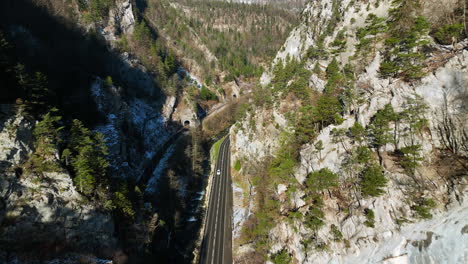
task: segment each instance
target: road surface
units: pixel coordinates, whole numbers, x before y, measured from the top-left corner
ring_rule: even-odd
[[[206,218],[205,232],[202,244],[200,260],[200,264],[228,264],[232,263],[232,194],[230,172],[230,157],[229,146],[230,142],[228,137],[221,143],[213,178],[214,177],[209,200]],[[221,174],[217,175],[217,170],[220,170]]]

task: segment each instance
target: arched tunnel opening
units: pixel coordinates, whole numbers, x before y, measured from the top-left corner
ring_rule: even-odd
[[[183,124],[185,125],[183,126],[190,126],[190,121],[189,120],[185,120]]]

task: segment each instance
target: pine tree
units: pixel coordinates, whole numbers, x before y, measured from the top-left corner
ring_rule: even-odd
[[[415,98],[407,98],[405,105],[405,110],[401,114],[402,119],[407,123],[410,129],[409,134],[412,144],[414,144],[415,138],[416,133],[421,133],[422,129],[428,126],[428,121],[425,117],[425,113],[427,112],[428,108],[423,99],[419,95],[415,95]]]
[[[319,159],[322,159],[321,154],[322,150],[324,150],[323,142],[324,141],[321,140],[317,141],[314,145],[315,148],[319,154]]]
[[[34,145],[35,149],[31,157],[31,165],[33,170],[40,173],[49,171],[53,171],[57,169],[57,165],[55,159],[55,154],[57,149],[57,145],[61,142],[59,132],[64,128],[59,126],[59,123],[61,119],[61,116],[57,116],[58,109],[54,108],[50,112],[43,116],[43,119],[37,123],[33,130],[33,134],[35,141]]]
[[[49,100],[51,94],[47,86],[47,79],[45,75],[40,72],[36,72],[33,77],[29,76],[26,72],[24,66],[19,63],[15,68],[16,75],[18,83],[20,87],[23,91],[25,95],[25,109],[27,113],[37,117],[45,113],[50,109],[50,105]]]
[[[297,121],[295,127],[296,138],[299,144],[304,144],[309,142],[313,140],[316,136],[315,124],[313,116],[313,108],[310,106],[305,106],[301,108],[299,112],[299,116]]]
[[[315,234],[319,229],[325,225],[324,220],[324,212],[322,211],[323,205],[323,200],[321,196],[319,195],[314,194],[310,196],[311,198],[311,206],[309,210],[305,216],[305,226],[312,230]]]
[[[359,123],[357,122],[356,121],[350,129],[350,134],[354,139],[356,141],[360,144],[365,140],[366,135],[366,131],[365,128]]]
[[[106,158],[108,154],[103,134],[93,132],[86,128],[81,121],[74,119],[70,131],[70,136],[68,142],[68,147],[73,156],[72,161],[73,169],[76,175],[74,182],[82,193],[89,196],[95,196],[97,189],[101,188],[106,185],[107,176],[106,175],[109,164]]]
[[[342,107],[337,97],[330,95],[323,95],[317,100],[317,105],[314,110],[315,120],[320,123],[322,130],[326,126],[335,123],[335,114],[340,114],[342,110]]]
[[[414,175],[416,169],[419,165],[420,163],[423,159],[421,155],[421,145],[415,144],[417,145],[411,145],[400,149],[403,154],[403,156],[400,162],[404,169],[412,175]]]
[[[73,165],[76,175],[74,181],[77,186],[79,191],[84,194],[89,196],[94,193],[96,181],[94,175],[92,160],[94,157],[94,152],[92,146],[88,145],[80,148],[78,156],[74,157]]]
[[[361,189],[361,193],[366,197],[370,196],[374,197],[382,195],[384,192],[383,188],[385,187],[388,181],[384,175],[382,167],[376,165],[372,165],[363,171],[360,183]]]
[[[323,168],[318,171],[315,171],[309,174],[306,180],[306,184],[309,190],[313,192],[320,192],[325,190],[329,190],[330,188],[338,186],[338,180],[339,176],[338,175],[327,168]]]
[[[336,58],[333,58],[333,59],[326,69],[326,75],[328,79],[328,80],[325,86],[324,92],[327,94],[331,95],[335,95],[337,92],[337,88],[344,85],[345,83],[344,84],[345,79],[343,74],[342,74]]]
[[[395,113],[391,105],[387,104],[382,110],[379,110],[372,120],[370,127],[371,135],[373,140],[373,144],[379,149],[380,147],[392,142],[391,130],[389,126],[390,122],[394,119]]]
[[[62,151],[62,155],[61,156],[62,162],[64,162],[66,166],[69,166],[69,161],[70,163],[72,153],[71,153],[70,149],[67,148]]]

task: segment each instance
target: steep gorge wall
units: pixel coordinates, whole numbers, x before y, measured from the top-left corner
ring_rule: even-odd
[[[100,211],[94,204],[86,202],[86,198],[80,194],[73,183],[70,175],[66,171],[48,172],[44,178],[30,173],[22,168],[23,163],[27,161],[33,148],[33,138],[32,134],[33,122],[20,114],[12,115],[11,107],[4,106],[2,110],[0,141],[0,216],[1,230],[0,243],[2,248],[0,252],[0,263],[29,263],[51,258],[66,253],[79,253],[86,252],[112,258],[118,248],[117,240],[114,236],[114,220],[110,214]],[[70,262],[78,256],[69,255]],[[17,254],[20,249],[22,254]],[[90,262],[94,259],[90,257]]]
[[[187,142],[168,144],[180,130],[184,121],[190,121],[191,126],[196,126],[199,119],[185,93],[168,95],[153,73],[144,66],[141,57],[121,50],[119,46],[123,35],[130,39],[137,23],[133,1],[116,1],[103,21],[91,23],[77,6],[78,1],[30,1],[22,7],[26,14],[37,12],[38,24],[30,27],[27,15],[12,16],[22,3],[2,2],[2,13],[9,11],[11,15],[3,17],[1,30],[10,37],[11,45],[23,51],[27,70],[42,70],[48,74],[50,90],[59,86],[60,114],[67,124],[74,118],[82,118],[92,130],[103,134],[109,153],[109,190],[123,183],[131,185],[126,202],[130,200],[130,209],[140,215],[132,219],[123,219],[108,208],[103,210],[101,202],[111,203],[111,201],[93,201],[79,192],[73,180],[74,176],[66,172],[63,164],[54,172],[42,176],[22,170],[34,151],[34,142],[32,131],[37,121],[11,110],[15,106],[7,105],[8,110],[1,112],[0,181],[2,245],[9,245],[1,250],[0,263],[33,263],[58,257],[61,262],[86,261],[87,255],[96,255],[124,263],[130,258],[137,259],[135,252],[145,247],[163,247],[167,251],[168,240],[174,240],[170,224],[159,230],[158,238],[154,245],[150,245],[162,211],[169,216],[177,210],[173,204],[191,201],[192,194],[186,195],[164,208],[150,205],[163,193],[173,193],[174,197],[185,191],[191,180],[189,176],[179,178],[180,184],[172,189],[161,187],[159,179],[165,176],[168,160],[174,153],[174,148],[185,149]],[[55,31],[63,30],[63,36],[54,36],[54,44],[44,39],[46,30]],[[133,196],[135,185],[148,186],[147,190],[142,189],[137,203]],[[57,149],[54,159],[60,164],[63,149]],[[191,210],[187,215],[199,215],[199,211]],[[181,252],[177,257],[192,257]],[[27,63],[37,58],[37,63]],[[186,206],[197,208],[192,203]],[[16,243],[17,238],[25,243]],[[40,28],[44,24],[51,28]],[[71,252],[79,254],[67,256]],[[113,192],[106,198],[111,199]],[[97,261],[90,257],[88,261]],[[66,46],[74,41],[73,46]]]
[[[442,47],[432,42],[433,51],[427,61],[438,62],[422,80],[409,82],[396,78],[382,78],[379,69],[384,58],[379,46],[374,54],[369,50],[371,59],[357,62],[364,69],[355,76],[355,85],[364,90],[363,101],[350,111],[345,111],[342,123],[328,126],[322,129],[312,142],[302,145],[300,149],[300,160],[294,167],[294,178],[300,183],[297,191],[290,191],[293,185],[283,184],[276,185],[275,196],[283,206],[279,208],[279,215],[268,235],[269,257],[285,251],[300,263],[463,263],[467,257],[466,252],[460,248],[467,245],[466,222],[462,220],[467,207],[466,198],[466,139],[468,114],[466,106],[468,91],[468,60],[467,41],[455,45]],[[416,172],[417,181],[413,179],[401,167],[392,152],[411,144],[409,137],[402,136],[397,144],[387,144],[379,155],[384,169],[385,176],[389,181],[382,196],[375,198],[358,197],[349,186],[340,186],[341,190],[324,196],[324,227],[315,232],[304,224],[304,220],[287,218],[289,210],[298,211],[307,216],[313,206],[307,198],[306,178],[312,172],[327,168],[339,175],[341,184],[349,177],[346,165],[359,143],[349,136],[349,132],[339,136],[336,131],[347,131],[357,122],[364,127],[369,127],[377,112],[389,103],[397,113],[408,108],[408,98],[417,98],[418,95],[428,107],[425,116],[429,122],[427,129],[417,136],[416,140],[421,146],[422,165]],[[255,248],[254,242],[244,240],[243,228],[255,214],[259,199],[254,181],[260,163],[274,158],[281,145],[283,131],[295,130],[284,109],[296,109],[293,105],[301,102],[283,100],[275,103],[272,108],[254,107],[244,120],[231,128],[232,167],[239,161],[242,165],[240,172],[234,172],[235,209],[234,250],[239,262],[245,261]],[[391,6],[390,1],[312,1],[303,12],[303,22],[293,31],[274,61],[273,65],[290,58],[296,58],[304,62],[304,68],[312,71],[317,62],[324,70],[332,59],[308,59],[307,51],[310,47],[318,44],[320,36],[337,11],[341,18],[331,33],[322,40],[328,48],[341,30],[345,32],[345,48],[334,55],[339,64],[344,67],[356,51],[355,32],[366,25],[366,18],[371,12],[379,17],[386,17]],[[418,182],[424,197],[432,197],[436,202],[432,220],[420,220],[413,210],[414,206],[411,201],[414,190],[413,181]],[[312,72],[309,82],[309,89],[322,92],[327,80]],[[371,209],[375,215],[375,228],[366,226],[366,210]],[[262,84],[267,87],[275,76],[273,68],[262,76]],[[320,245],[313,247],[304,245],[311,239]],[[333,233],[337,229],[342,236],[340,240],[335,239]],[[324,145],[320,148],[316,148],[319,141]],[[447,9],[456,2],[447,3]],[[430,7],[429,2],[423,1],[426,7]],[[327,249],[317,249],[323,244]],[[402,220],[412,224],[402,224]],[[402,130],[408,129],[403,125]]]

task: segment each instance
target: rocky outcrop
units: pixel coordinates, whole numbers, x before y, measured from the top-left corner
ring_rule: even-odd
[[[99,254],[111,258],[116,247],[113,220],[110,214],[100,211],[84,197],[78,193],[69,174],[64,171],[51,173],[46,173],[42,176],[30,173],[21,166],[31,153],[32,145],[32,128],[34,123],[19,114],[14,115],[7,115],[6,120],[2,120],[3,125],[0,131],[0,159],[2,164],[0,168],[0,262],[7,263],[14,260],[26,263],[30,260],[36,261],[40,258],[46,258],[56,256],[65,252],[85,252]]]
[[[162,109],[161,102],[157,101],[153,102],[144,98],[135,97],[127,98],[121,95],[122,89],[115,86],[106,84],[102,80],[98,79],[92,85],[91,92],[100,112],[106,116],[106,123],[97,126],[96,130],[104,134],[109,150],[112,168],[117,176],[139,180],[148,164],[152,158],[160,149],[175,131],[174,127],[170,127],[168,123],[172,121],[164,115],[171,115],[171,111],[168,107],[173,107],[174,102],[168,101],[165,106],[166,110]]]
[[[104,28],[102,32],[107,41],[111,42],[117,40],[117,37],[121,34],[131,35],[133,32],[135,24],[135,18],[133,14],[133,10],[132,5],[129,0],[121,2],[117,1],[115,8],[111,9],[109,12],[109,18],[107,27]]]

